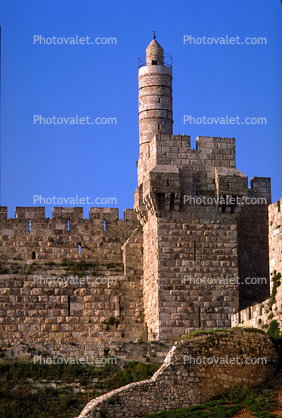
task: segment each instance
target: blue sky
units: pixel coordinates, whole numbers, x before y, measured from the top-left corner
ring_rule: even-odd
[[[282,103],[281,0],[192,0],[178,0],[174,2],[165,0],[0,0],[0,12],[2,36],[1,169],[1,204],[8,207],[8,216],[13,218],[15,206],[39,206],[34,197],[51,198],[89,198],[90,205],[84,204],[84,217],[88,217],[90,206],[118,207],[122,219],[124,208],[133,208],[134,192],[137,186],[136,162],[138,158],[138,58],[143,56],[155,29],[158,41],[167,53],[173,55],[173,94],[174,134],[190,134],[194,149],[196,136],[223,136],[236,138],[236,167],[250,177],[263,176],[272,177],[272,202],[282,197],[281,177],[282,135],[281,111]],[[98,117],[116,118],[117,124],[34,124],[34,115],[54,118],[89,117],[92,122]],[[184,122],[184,115],[200,118],[239,117],[241,122],[248,118],[266,118],[267,124],[200,124]],[[268,44],[196,44],[184,43],[184,35],[200,38],[240,38],[240,42],[248,38],[266,38]],[[91,44],[45,44],[34,41],[34,35],[46,38],[88,38]],[[101,205],[90,202],[103,198],[116,198],[117,204]],[[116,44],[95,44],[95,38],[116,38]],[[46,216],[51,217],[52,204],[46,204]]]

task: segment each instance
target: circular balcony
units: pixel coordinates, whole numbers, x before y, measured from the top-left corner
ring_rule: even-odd
[[[164,66],[172,68],[172,56],[169,54],[165,53],[164,56]],[[146,57],[144,56],[139,58],[138,59],[138,68],[139,68],[143,67],[147,65],[146,62]],[[157,61],[152,61],[152,65],[161,65],[156,62]]]

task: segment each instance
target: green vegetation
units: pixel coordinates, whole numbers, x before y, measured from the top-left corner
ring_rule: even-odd
[[[110,330],[110,326],[116,325],[116,327],[117,329],[120,323],[119,319],[114,317],[115,316],[111,316],[106,323],[106,327],[105,330],[108,331]],[[123,321],[123,318],[122,319]]]
[[[32,264],[27,265],[25,262],[24,267],[24,273],[27,277],[28,274],[32,274],[35,268],[36,267]]]
[[[116,271],[123,271],[124,267],[124,264],[119,262],[112,262],[110,263],[105,263],[103,264],[106,268],[110,270],[112,269]]]
[[[208,335],[213,334],[217,332],[233,332],[237,330],[239,330],[251,332],[258,332],[264,334],[266,333],[262,330],[258,328],[238,327],[232,327],[234,328],[224,329],[214,329],[206,331],[202,330],[194,331],[188,334],[183,336],[178,340],[178,345],[181,341],[192,338],[193,336],[200,335]]]
[[[44,265],[44,266],[48,267],[46,266],[52,266],[56,264],[54,261],[47,261],[49,262],[45,262]]]
[[[269,336],[274,339],[279,340],[281,340],[282,338],[282,336],[280,336],[280,328],[278,323],[277,320],[272,320],[270,323],[268,331]]]
[[[140,222],[138,224],[130,233],[124,240],[125,241],[127,241],[128,237],[129,239],[130,237],[136,229],[140,228],[142,232],[143,229],[141,228],[143,228]]]
[[[96,276],[101,268],[105,267],[106,269],[110,270],[119,271],[123,271],[124,266],[123,263],[116,262],[114,263],[107,263],[101,264],[93,262],[87,262],[84,260],[80,260],[77,262],[73,260],[69,260],[65,258],[64,257],[61,261],[60,265],[64,268],[64,270],[72,274],[74,276],[78,275],[76,276],[82,277],[82,275],[84,275],[86,270],[89,270],[93,276]],[[93,268],[95,269],[91,271],[92,267]]]
[[[115,317],[111,316],[108,321],[109,326],[110,325],[114,325],[116,320]]]
[[[202,330],[194,331],[188,334],[181,337],[178,341],[179,342],[183,340],[192,338],[194,336],[201,335],[205,335],[214,334],[215,332],[222,331],[227,332],[231,330],[232,329],[215,329],[206,331]]]
[[[272,279],[273,283],[272,293],[270,299],[270,301],[271,305],[275,303],[276,301],[277,288],[280,286],[281,282],[280,283],[281,274],[279,271],[278,274],[276,270],[274,270]]]
[[[3,266],[2,262],[0,262],[0,274],[6,274],[8,270],[7,269],[7,268]]]
[[[240,390],[238,389],[232,392],[228,395],[218,400],[214,400],[201,405],[191,406],[181,409],[167,411],[158,413],[158,414],[149,415],[144,418],[167,418],[165,417],[174,418],[227,418],[232,416],[237,412],[245,408],[251,412],[254,417],[276,417],[270,411],[279,405],[275,401],[275,395],[270,392],[265,395],[260,395],[253,389],[246,387]]]
[[[10,266],[11,269],[13,274],[17,274],[18,273],[20,269],[20,265],[17,263],[11,263]]]
[[[72,418],[79,415],[83,408],[91,399],[132,382],[144,380],[150,378],[160,366],[158,365],[142,364],[134,361],[126,363],[122,369],[114,364],[105,365],[101,367],[94,367],[90,365],[53,364],[49,365],[39,364],[34,364],[30,362],[5,362],[0,364],[0,377],[1,381],[0,392],[0,418]],[[74,391],[74,384],[77,389]]]
[[[70,273],[74,276],[77,276],[81,278],[85,273],[85,269],[89,269],[92,267],[97,267],[97,264],[89,262],[87,262],[84,260],[79,260],[78,262],[70,260],[68,260],[65,258],[63,258],[60,264],[64,269],[66,271]]]

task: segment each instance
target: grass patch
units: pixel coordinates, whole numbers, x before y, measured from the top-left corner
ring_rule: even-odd
[[[232,327],[234,328],[224,329],[213,329],[205,331],[203,330],[194,331],[188,334],[183,336],[178,340],[178,344],[182,341],[193,337],[199,335],[207,335],[214,334],[217,332],[233,332],[237,330],[241,330],[251,332],[256,332],[264,334],[266,333],[262,329],[256,328],[250,328],[236,327]]]
[[[1,382],[0,389],[0,418],[72,418],[78,416],[84,407],[91,399],[132,382],[144,380],[151,377],[160,365],[154,365],[138,363],[134,361],[126,363],[123,368],[111,364],[96,368],[90,365],[53,364],[49,365],[39,364],[34,364],[30,362],[5,362],[0,364],[0,378]],[[78,384],[83,391],[75,393],[73,389],[72,383]],[[52,387],[50,381],[58,385]],[[44,382],[43,388],[37,385]],[[59,385],[66,382],[65,386]]]
[[[211,401],[201,405],[191,406],[181,409],[159,412],[159,413],[146,416],[145,418],[167,418],[165,417],[174,418],[225,418],[232,417],[237,412],[245,408],[251,412],[254,417],[264,417],[275,418],[275,415],[271,414],[271,410],[278,406],[275,400],[275,395],[271,392],[265,395],[260,395],[254,390],[246,386],[245,388],[231,392],[227,396],[220,399]]]
[[[60,264],[64,269],[65,271],[70,273],[74,276],[77,276],[81,278],[85,273],[85,270],[89,270],[94,267],[98,267],[96,263],[88,262],[84,260],[79,260],[78,262],[70,260],[68,260],[65,258],[63,258]]]

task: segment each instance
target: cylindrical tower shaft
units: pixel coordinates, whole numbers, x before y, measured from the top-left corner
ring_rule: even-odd
[[[150,142],[154,135],[159,134],[172,134],[172,126],[173,122],[172,109],[172,67],[164,62],[164,53],[162,48],[154,38],[146,49],[146,65],[139,68],[139,134],[140,152],[142,152],[144,145]]]

